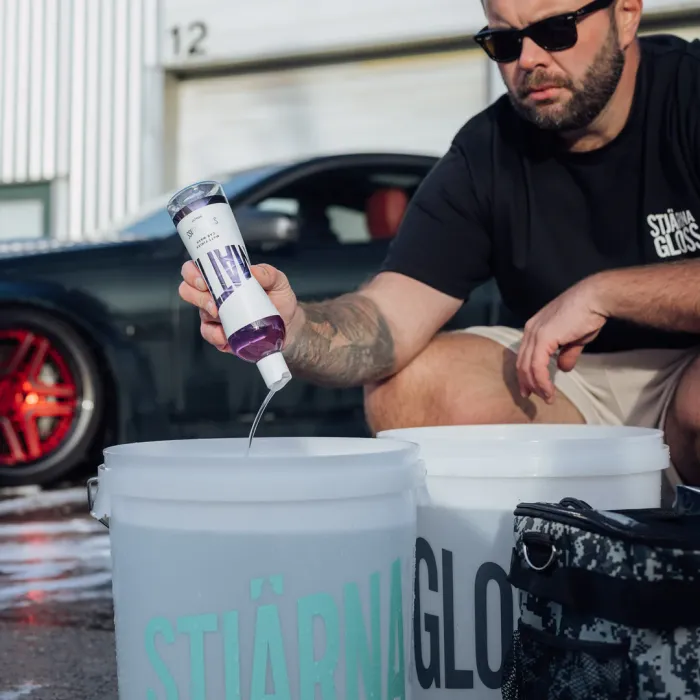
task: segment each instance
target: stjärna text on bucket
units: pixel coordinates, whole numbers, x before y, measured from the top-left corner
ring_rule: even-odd
[[[402,608],[401,568],[398,558],[391,569],[389,609],[382,611],[380,600],[381,575],[376,571],[369,579],[370,601],[369,618],[363,611],[357,582],[345,584],[340,605],[330,593],[309,594],[296,600],[296,654],[284,644],[290,633],[283,630],[277,605],[273,602],[260,604],[246,626],[239,611],[179,616],[174,620],[154,616],[145,627],[145,648],[151,666],[162,687],[148,690],[147,700],[190,698],[198,700],[207,698],[206,679],[210,672],[211,637],[221,646],[215,662],[222,658],[226,692],[225,700],[312,698],[327,700],[393,699],[406,697],[404,682],[405,664],[402,641],[405,630]],[[423,537],[416,540],[413,640],[416,680],[423,689],[470,690],[479,686],[478,679],[484,687],[496,690],[501,685],[501,668],[514,625],[514,595],[503,568],[494,562],[482,562],[471,585],[455,591],[454,554],[447,548],[436,553]],[[187,644],[189,648],[189,696],[180,688],[165,658],[158,651],[157,640],[168,645]],[[250,581],[250,600],[260,601],[265,586],[277,596],[285,595],[283,576]],[[475,668],[460,667],[460,657],[466,656],[456,650],[456,630],[460,627],[470,636]],[[455,595],[475,611],[472,629],[466,630],[455,618]],[[500,634],[493,635],[493,621],[487,620],[489,591],[494,591],[500,615]],[[252,667],[246,671],[241,668],[241,645],[250,644],[253,650]],[[342,650],[346,672],[343,690],[336,686],[336,672]],[[318,619],[324,627],[325,649],[318,650],[313,631]],[[292,690],[288,664],[297,663],[298,689]],[[432,598],[437,599],[441,614],[425,611]],[[382,616],[389,629],[388,640],[381,640]],[[488,652],[496,641],[500,660]],[[244,678],[250,678],[250,692],[242,692]],[[427,586],[420,586],[421,569],[427,574]],[[272,690],[265,679],[272,677]]]
[[[246,604],[246,611],[238,610],[179,616],[175,619],[159,616],[152,617],[145,626],[145,649],[151,668],[160,684],[147,690],[147,700],[178,700],[185,697],[195,700],[207,699],[207,677],[224,674],[225,700],[309,699],[321,697],[325,700],[406,699],[406,668],[404,654],[404,625],[401,558],[391,564],[390,576],[383,579],[378,571],[369,576],[369,616],[363,611],[360,589],[356,581],[343,585],[341,600],[326,592],[310,594],[296,599],[296,630],[285,629],[276,599],[284,596],[284,576],[278,575],[250,580],[250,601],[260,601],[254,611]],[[185,644],[189,650],[189,683],[184,688],[175,680],[183,678],[182,669],[169,666],[167,648]],[[252,662],[246,669],[242,662],[243,648],[252,649]],[[345,670],[343,687],[337,687],[337,668],[342,665]],[[319,650],[317,624],[322,625],[325,644]],[[388,587],[388,596],[381,596],[381,587]],[[388,605],[382,610],[381,598],[388,599]],[[298,687],[292,687],[292,678],[298,678]]]

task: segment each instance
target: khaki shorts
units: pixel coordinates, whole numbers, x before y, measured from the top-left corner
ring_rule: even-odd
[[[582,354],[573,370],[569,373],[558,370],[555,359],[550,365],[553,381],[558,390],[572,402],[582,415],[587,424],[638,426],[664,430],[666,415],[677,385],[686,368],[700,355],[700,346],[689,349],[643,349],[616,353]],[[517,353],[523,334],[521,330],[503,326],[483,327],[470,327],[464,331],[492,339]],[[681,482],[674,468],[666,470],[663,502],[672,501],[676,485]]]

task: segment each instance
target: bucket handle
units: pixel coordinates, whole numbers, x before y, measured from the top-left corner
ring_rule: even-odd
[[[87,499],[89,511],[92,513],[98,490],[99,490],[99,476],[93,476],[87,480],[86,484],[87,492]],[[100,518],[95,518],[109,530],[109,519],[106,515]]]

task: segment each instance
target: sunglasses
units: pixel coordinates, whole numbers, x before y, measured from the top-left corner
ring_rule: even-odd
[[[583,18],[593,13],[611,6],[614,0],[594,0],[588,4],[575,11],[545,18],[522,29],[491,29],[487,27],[476,34],[474,38],[492,60],[506,63],[518,60],[521,53],[523,40],[526,36],[545,50],[553,52],[566,50],[572,48],[578,40],[577,23]]]

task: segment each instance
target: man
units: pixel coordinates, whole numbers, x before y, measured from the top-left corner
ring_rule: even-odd
[[[642,0],[597,0],[580,8],[576,0],[485,0],[488,27],[476,39],[499,67],[509,93],[467,122],[413,198],[381,272],[357,292],[322,303],[299,306],[283,272],[260,264],[254,271],[289,326],[285,353],[293,373],[320,385],[366,387],[366,413],[372,430],[419,425],[535,422],[624,424],[664,428],[675,468],[686,483],[700,483],[700,204],[700,45],[671,37],[637,38]],[[525,321],[523,330],[499,327],[438,334],[475,287],[494,275],[508,307]],[[192,263],[184,266],[181,298],[202,308],[202,336],[222,351],[226,342],[210,298]]]

